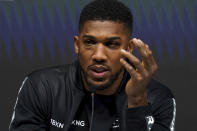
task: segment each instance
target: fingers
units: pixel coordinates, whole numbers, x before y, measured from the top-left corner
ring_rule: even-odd
[[[142,58],[142,63],[143,63],[145,68],[150,72],[154,73],[157,69],[157,65],[154,58],[152,54],[152,51],[150,50],[148,45],[143,42],[139,39],[134,38],[132,41],[134,45],[135,45],[139,52]]]
[[[131,53],[124,50],[121,50],[121,53],[123,57],[128,58],[128,60],[132,63],[133,63],[136,68],[136,71],[140,73],[144,76],[148,76],[154,74],[156,72],[157,68],[158,68],[154,58],[152,54],[152,51],[150,50],[148,45],[144,43],[139,39],[134,38],[131,42],[135,45],[139,52],[142,58],[142,62],[135,56],[131,54]],[[131,69],[129,69],[134,67],[128,67],[131,66],[130,64],[125,61],[121,60],[121,63],[124,65],[128,72],[130,71],[130,72],[134,72],[133,70],[131,71]],[[127,63],[126,65],[125,62]]]
[[[134,65],[138,71],[139,72],[144,75],[147,75],[147,72],[143,66],[140,60],[136,57],[130,53],[124,50],[121,50],[122,55],[127,58],[128,58],[130,62],[134,64]],[[135,70],[130,64],[123,59],[124,60],[119,61],[121,62],[125,62],[121,64],[123,64],[129,73],[130,70],[131,72],[131,67],[132,69],[132,74],[134,69]]]
[[[120,60],[120,61],[130,75],[131,76],[137,77],[139,75],[133,67],[127,62],[125,62],[127,61],[122,58]]]

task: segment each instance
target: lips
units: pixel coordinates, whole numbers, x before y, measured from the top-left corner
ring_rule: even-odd
[[[100,79],[104,77],[108,74],[109,70],[107,67],[103,66],[99,66],[95,65],[96,66],[91,66],[89,67],[91,75],[93,78]]]

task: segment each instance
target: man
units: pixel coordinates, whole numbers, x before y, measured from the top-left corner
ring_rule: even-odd
[[[173,131],[175,120],[175,101],[172,94],[168,88],[151,78],[157,69],[157,65],[148,46],[139,39],[133,38],[131,40],[132,26],[133,21],[131,11],[121,3],[115,0],[95,0],[83,8],[80,16],[79,27],[79,35],[74,37],[74,46],[78,59],[73,63],[65,66],[61,66],[40,70],[30,74],[25,79],[19,92],[12,120],[10,126],[10,131],[89,131],[167,131]],[[139,51],[142,61],[131,53],[135,47]]]

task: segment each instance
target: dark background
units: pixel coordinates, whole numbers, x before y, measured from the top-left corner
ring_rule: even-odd
[[[50,66],[68,63],[72,62],[75,58],[73,47],[73,35],[77,34],[77,29],[79,13],[82,8],[89,0],[14,0],[0,0],[0,105],[0,130],[8,130],[9,123],[11,118],[18,91],[25,76],[34,70]],[[197,98],[196,92],[197,92],[197,35],[197,0],[129,0],[122,1],[129,6],[134,15],[135,20],[133,37],[139,38],[146,42],[151,48],[160,68],[154,77],[169,87],[175,95],[177,107],[176,128],[177,131],[196,131],[197,129],[196,121],[197,115],[197,106],[196,102]]]

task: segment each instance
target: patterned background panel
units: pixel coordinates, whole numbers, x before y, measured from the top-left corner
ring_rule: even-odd
[[[69,63],[73,61],[76,57],[74,53],[73,40],[73,36],[77,34],[79,16],[81,9],[91,0],[0,0],[0,85],[1,89],[0,94],[1,110],[1,120],[2,130],[7,130],[13,109],[19,87],[25,76],[32,71],[36,69],[54,65]],[[124,3],[129,6],[134,15],[134,27],[132,37],[136,37],[141,39],[149,45],[159,65],[159,69],[154,79],[157,79],[169,87],[175,95],[177,103],[177,108],[176,131],[194,131],[197,127],[195,126],[197,114],[196,112],[197,106],[194,102],[196,98],[197,87],[197,76],[196,78],[197,70],[197,0],[123,0]],[[139,54],[135,52],[137,56]]]

